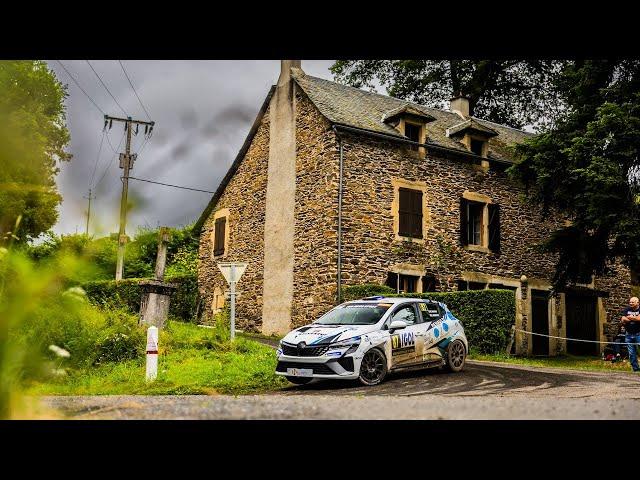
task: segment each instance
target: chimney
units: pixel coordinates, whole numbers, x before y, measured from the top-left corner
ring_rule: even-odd
[[[281,70],[280,75],[278,79],[277,86],[281,86],[285,84],[291,80],[291,68],[297,68],[301,69],[301,60],[281,60]]]
[[[468,119],[470,115],[470,111],[469,98],[463,95],[462,92],[456,92],[450,100],[450,111],[457,113],[460,117],[464,119]]]

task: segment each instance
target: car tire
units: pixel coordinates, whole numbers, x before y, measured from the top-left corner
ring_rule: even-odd
[[[290,382],[297,385],[303,385],[307,384],[312,381],[313,378],[307,377],[302,377],[286,376],[285,378]]]
[[[446,357],[446,369],[450,372],[460,372],[463,368],[465,363],[466,357],[466,350],[464,344],[461,340],[454,340],[449,346],[447,350]]]
[[[377,347],[366,352],[363,357],[360,367],[359,381],[366,386],[373,386],[381,383],[387,375],[387,364],[386,357]]]

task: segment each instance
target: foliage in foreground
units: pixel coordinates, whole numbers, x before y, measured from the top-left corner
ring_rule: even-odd
[[[145,358],[116,363],[112,362],[92,368],[80,369],[72,372],[66,377],[57,378],[45,383],[34,384],[30,390],[31,394],[64,395],[138,394],[232,394],[255,393],[278,388],[287,384],[282,378],[275,375],[276,358],[273,348],[239,337],[230,343],[226,319],[221,317],[216,328],[207,328],[185,323],[170,321],[166,329],[162,331],[159,341],[159,368],[157,380],[150,383],[145,382]]]

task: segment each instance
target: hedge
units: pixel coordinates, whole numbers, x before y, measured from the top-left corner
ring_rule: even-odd
[[[139,284],[143,279],[134,279],[128,278],[117,282],[113,280],[88,282],[82,285],[92,303],[108,304],[114,301],[135,313],[139,313],[142,290]],[[169,315],[184,321],[193,321],[196,314],[198,296],[197,275],[183,275],[165,278],[165,282],[176,284],[178,287],[171,297]]]
[[[373,295],[380,295],[419,298],[426,298],[445,303],[452,312],[463,324],[470,347],[476,349],[482,353],[496,353],[505,351],[510,337],[511,327],[515,321],[515,295],[513,291],[507,290],[475,290],[455,292],[436,292],[401,294],[396,294],[394,290],[380,285],[376,291],[374,284],[343,287],[344,299],[355,299]]]

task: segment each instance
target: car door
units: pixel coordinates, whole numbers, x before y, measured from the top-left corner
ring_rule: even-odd
[[[407,323],[407,327],[396,331],[390,334],[391,342],[392,368],[404,366],[412,364],[417,361],[418,350],[422,353],[423,345],[422,336],[421,319],[414,302],[398,305],[391,315],[387,325],[389,325],[394,321],[400,320]]]
[[[422,337],[422,351],[420,360],[425,363],[436,362],[442,359],[442,353],[436,345],[442,340],[442,333],[439,325],[442,323],[443,311],[436,303],[427,302],[423,302],[418,305],[423,322],[420,325]]]

